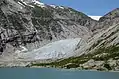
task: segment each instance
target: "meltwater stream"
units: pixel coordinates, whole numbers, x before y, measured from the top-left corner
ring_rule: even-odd
[[[119,79],[119,72],[103,72],[87,71],[71,70],[58,69],[46,68],[38,68],[40,69],[36,68],[30,68],[32,69],[28,68],[1,68],[0,71],[0,79]]]

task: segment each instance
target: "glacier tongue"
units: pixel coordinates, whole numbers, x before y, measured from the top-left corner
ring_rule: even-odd
[[[27,58],[34,59],[32,60],[45,59],[58,59],[67,57],[72,56],[73,56],[74,53],[73,53],[76,48],[78,44],[81,40],[81,38],[76,38],[74,39],[70,39],[62,40],[50,43],[38,49],[33,50],[32,52],[25,53],[21,54],[24,55],[22,57]]]

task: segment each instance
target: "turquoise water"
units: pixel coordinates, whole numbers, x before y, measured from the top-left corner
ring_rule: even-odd
[[[70,70],[65,70],[55,69],[41,68],[39,69],[35,68],[37,69],[33,68],[32,69],[26,68],[1,68],[0,71],[0,79],[119,79],[119,73],[117,72],[103,72],[87,71],[81,71],[75,70],[77,71],[72,70],[74,71]]]

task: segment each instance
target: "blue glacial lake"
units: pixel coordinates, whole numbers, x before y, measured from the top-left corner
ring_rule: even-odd
[[[40,69],[34,68],[29,69],[31,68],[1,68],[0,71],[0,79],[119,79],[119,72],[100,72],[90,71],[86,71],[70,70],[62,70],[58,69],[42,68],[38,68]]]

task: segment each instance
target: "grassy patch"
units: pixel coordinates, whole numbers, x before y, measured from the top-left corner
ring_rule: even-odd
[[[80,56],[78,57],[71,57],[67,59],[62,60],[50,63],[44,63],[36,64],[32,64],[32,66],[44,66],[59,67],[64,68],[65,67],[69,69],[70,68],[76,68],[80,66],[80,64],[82,64],[90,60],[90,59],[94,59],[96,61],[106,61],[111,58],[119,57],[119,47],[115,46],[111,46],[106,48],[104,47],[100,48],[95,51],[94,53]],[[100,54],[99,55],[104,53],[108,53],[109,54],[99,57],[101,56],[97,57],[99,56],[95,57],[95,55],[96,55]],[[105,65],[106,69],[108,66],[106,63]]]

